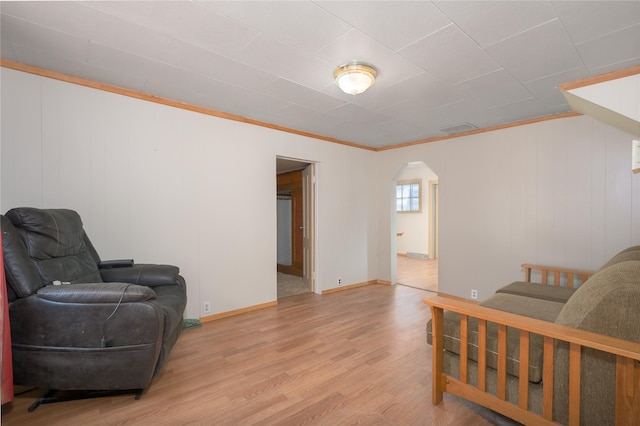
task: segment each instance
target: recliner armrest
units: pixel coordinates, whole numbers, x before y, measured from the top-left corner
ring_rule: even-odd
[[[86,283],[44,287],[37,291],[37,297],[56,302],[86,304],[93,303],[119,303],[138,302],[155,299],[156,295],[154,291],[148,287],[128,283],[116,282],[108,283]]]
[[[116,260],[101,261],[98,265],[99,269],[109,269],[116,268],[131,267],[135,264],[133,259],[118,259]]]
[[[123,282],[152,287],[166,285],[176,285],[180,282],[178,281],[179,273],[179,268],[175,266],[169,265],[143,264],[136,264],[130,267],[106,269],[100,269],[101,278],[106,282]]]

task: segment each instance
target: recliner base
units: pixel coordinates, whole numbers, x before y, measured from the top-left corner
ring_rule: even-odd
[[[40,405],[45,404],[78,400],[122,395],[135,393],[134,400],[139,400],[146,389],[128,389],[126,390],[113,390],[91,391],[64,391],[68,393],[67,395],[56,396],[56,394],[63,391],[53,390],[49,390],[41,397],[28,407],[28,412],[34,412]]]

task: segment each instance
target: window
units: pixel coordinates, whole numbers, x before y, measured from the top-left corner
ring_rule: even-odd
[[[421,180],[402,181],[398,181],[396,188],[396,208],[397,212],[414,213],[421,213]]]

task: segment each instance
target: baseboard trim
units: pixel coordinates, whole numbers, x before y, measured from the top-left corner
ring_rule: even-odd
[[[273,307],[278,305],[277,299],[276,301],[268,302],[239,309],[206,316],[200,317],[199,319],[201,323],[209,322],[258,310]],[[321,295],[329,294],[342,291],[356,288],[371,285],[392,285],[390,281],[377,279],[368,281],[334,288],[322,291]]]
[[[224,312],[212,315],[205,316],[200,318],[201,323],[209,322],[217,320],[250,312],[275,306],[279,305],[278,304],[277,300],[275,301],[268,302],[261,304],[247,307],[231,311]]]
[[[337,287],[325,290],[322,291],[322,295],[334,293],[365,286],[376,284],[381,284],[380,280],[372,280],[364,282],[343,286]]]

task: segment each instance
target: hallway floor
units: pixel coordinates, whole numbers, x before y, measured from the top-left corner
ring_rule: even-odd
[[[311,289],[306,285],[301,277],[282,273],[278,271],[277,276],[277,298],[279,299],[290,296],[305,293],[311,292]]]
[[[429,291],[438,292],[438,260],[428,260],[412,258],[402,255],[397,255],[397,284],[404,285]]]

